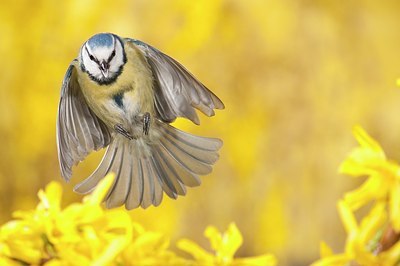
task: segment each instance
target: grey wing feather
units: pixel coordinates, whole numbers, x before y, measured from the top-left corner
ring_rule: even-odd
[[[144,54],[151,68],[155,79],[154,89],[155,91],[155,104],[159,116],[163,121],[170,122],[174,121],[178,117],[184,117],[189,119],[196,124],[200,123],[199,119],[194,108],[199,110],[208,116],[214,116],[214,109],[223,109],[224,105],[221,100],[199,81],[183,66],[178,62],[172,58],[153,47],[141,41],[132,39],[125,39],[135,44]]]
[[[111,135],[106,126],[91,110],[87,105],[78,83],[76,75],[77,75],[75,67],[76,60],[74,60],[69,67],[64,78],[61,91],[61,96],[58,108],[57,125],[57,134],[56,132],[58,153],[61,173],[64,179],[69,180],[72,174],[72,166],[82,161],[92,150],[98,150],[108,145],[111,139]]]

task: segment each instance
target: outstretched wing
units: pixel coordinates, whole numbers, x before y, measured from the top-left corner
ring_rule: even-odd
[[[155,102],[157,111],[160,118],[167,122],[172,122],[178,117],[184,117],[189,119],[196,124],[200,123],[199,119],[194,108],[199,110],[208,116],[214,116],[214,109],[223,109],[224,105],[221,100],[192,75],[187,69],[178,62],[172,58],[153,47],[141,41],[132,39],[125,39],[132,43],[144,53],[151,68],[155,79],[154,89],[155,91]]]
[[[64,179],[69,180],[72,174],[72,166],[77,164],[85,158],[91,151],[100,149],[108,145],[111,139],[110,133],[105,125],[89,108],[85,100],[80,87],[77,81],[77,77],[76,66],[77,62],[75,59],[69,67],[64,78],[61,91],[61,96],[58,108],[57,125],[57,143],[59,162],[62,175]]]

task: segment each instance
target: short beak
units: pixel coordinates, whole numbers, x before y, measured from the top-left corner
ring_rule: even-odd
[[[101,71],[102,75],[106,78],[108,78],[109,73],[108,69],[103,70],[102,68]]]
[[[108,78],[109,72],[109,64],[107,62],[103,61],[100,64],[100,68],[102,75],[106,78]]]

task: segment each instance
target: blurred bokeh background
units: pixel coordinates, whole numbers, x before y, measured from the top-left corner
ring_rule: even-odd
[[[131,215],[148,229],[161,230],[174,239],[186,236],[207,247],[207,243],[202,234],[206,225],[213,224],[223,230],[233,220],[244,234],[245,241],[238,254],[244,256],[271,252],[277,255],[281,265],[306,265],[318,257],[319,240],[325,240],[339,252],[345,238],[335,207],[337,199],[358,181],[337,174],[337,167],[351,148],[356,145],[351,134],[353,124],[360,124],[381,143],[391,158],[400,159],[400,92],[395,83],[400,74],[400,34],[399,1],[353,0],[349,1],[275,0],[215,0],[185,1],[115,0],[111,1],[79,0],[64,1],[46,0],[31,1],[25,0],[3,1],[0,7],[0,223],[10,220],[12,210],[33,208],[37,204],[36,192],[51,180],[60,180],[55,140],[55,122],[61,82],[71,60],[76,57],[81,44],[96,32],[109,32],[142,40],[158,48],[181,62],[224,101],[226,108],[211,119],[201,116],[202,125],[198,127],[186,121],[177,121],[175,126],[193,133],[223,138],[225,144],[213,174],[203,178],[202,187],[190,189],[188,195],[175,201],[166,198],[160,207],[130,211]],[[71,183],[63,183],[67,203],[81,198],[72,192],[73,185],[89,175],[101,158],[102,152],[97,152],[76,168]]]

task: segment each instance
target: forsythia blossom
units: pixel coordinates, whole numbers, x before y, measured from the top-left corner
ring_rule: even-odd
[[[240,232],[234,223],[231,223],[226,232],[222,234],[213,226],[209,226],[205,231],[205,236],[210,239],[211,246],[215,253],[216,254],[210,253],[200,247],[195,243],[189,240],[185,239],[180,240],[177,245],[180,249],[190,253],[199,264],[200,265],[233,265],[266,266],[271,266],[276,265],[276,258],[272,255],[268,255],[246,258],[234,259],[234,254],[241,245],[243,240]]]
[[[360,127],[356,126],[353,132],[360,146],[354,149],[340,167],[340,172],[348,175],[357,177],[362,176],[367,176],[367,180],[357,189],[345,194],[344,199],[352,210],[356,210],[373,200],[383,200],[388,202],[389,214],[392,225],[396,230],[400,231],[400,165],[393,161],[387,159],[384,152],[378,143],[374,140]]]
[[[367,134],[362,128],[357,126],[353,131],[354,135],[360,146],[354,149],[340,167],[340,172],[346,174],[357,177],[363,176],[368,178],[359,188],[345,194],[344,199],[338,202],[338,211],[344,227],[347,233],[346,243],[344,253],[340,254],[334,254],[326,244],[322,242],[320,250],[321,259],[313,263],[311,266],[367,265],[382,266],[398,265],[400,258],[400,233],[400,166],[396,163],[387,159],[385,154],[380,145]],[[360,222],[357,221],[354,212],[372,201],[369,213],[362,218]]]
[[[40,190],[38,194],[40,202],[35,210],[29,211],[19,211],[14,213],[14,219],[0,227],[0,265],[44,265],[48,266],[63,265],[74,265],[78,266],[91,265],[136,265],[140,266],[155,265],[204,265],[202,258],[191,260],[182,258],[169,250],[169,239],[161,233],[147,231],[139,224],[134,222],[124,209],[105,210],[101,204],[114,179],[114,175],[108,175],[99,184],[92,194],[84,198],[82,203],[74,203],[62,210],[61,205],[62,188],[58,182],[51,182],[44,190]],[[213,248],[217,251],[216,260],[210,259],[208,265],[275,265],[275,259],[272,255],[268,255],[247,259],[233,259],[233,254],[240,245],[242,240],[240,233],[235,225],[231,225],[227,236],[219,236],[212,227],[208,229]],[[184,243],[180,242],[180,248],[194,254]],[[247,261],[253,264],[240,264]]]

